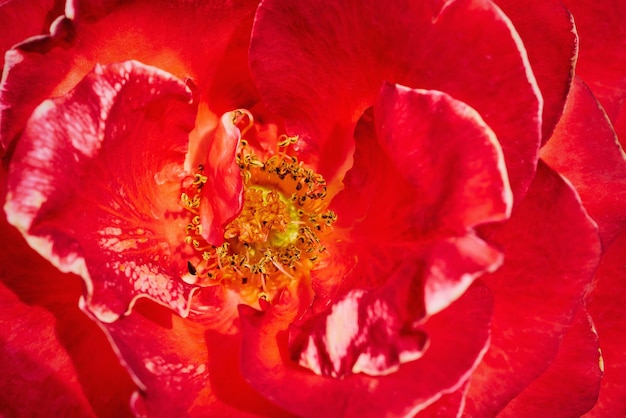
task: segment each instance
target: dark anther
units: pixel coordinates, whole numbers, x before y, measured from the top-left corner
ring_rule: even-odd
[[[241,284],[245,284],[244,285],[248,282],[248,278],[247,277],[243,277],[241,280]]]
[[[196,269],[190,261],[188,261],[187,264],[187,266],[189,273],[195,276],[197,274],[197,270]]]

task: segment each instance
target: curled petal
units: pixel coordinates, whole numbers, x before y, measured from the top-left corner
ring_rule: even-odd
[[[23,233],[30,245],[64,272],[73,272],[82,276],[87,288],[86,305],[100,320],[111,321],[130,310],[134,300],[141,296],[149,297],[185,315],[189,306],[188,301],[192,288],[179,280],[186,264],[175,257],[184,238],[184,220],[181,216],[180,185],[188,135],[193,125],[194,109],[184,83],[161,71],[132,61],[107,67],[99,67],[67,96],[44,102],[31,118],[12,159],[8,183],[8,195],[5,208],[9,221]]]
[[[243,200],[243,184],[241,174],[235,157],[241,134],[240,130],[235,124],[233,118],[234,111],[223,115],[218,126],[209,144],[209,151],[204,165],[208,179],[205,187],[203,187],[200,208],[203,236],[208,242],[214,245],[221,245],[224,240],[224,229],[227,223],[233,219],[241,209]]]

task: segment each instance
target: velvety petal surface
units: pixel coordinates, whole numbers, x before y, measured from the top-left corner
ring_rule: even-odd
[[[107,416],[130,417],[129,398],[134,386],[124,369],[120,365],[102,331],[78,309],[78,300],[81,294],[81,279],[73,275],[61,273],[32,250],[26,243],[18,231],[2,219],[0,223],[0,329],[0,415],[9,417],[26,416]],[[0,177],[3,192],[5,187],[6,173],[2,167]]]
[[[626,252],[626,231],[623,229],[612,245],[607,248],[597,273],[595,287],[589,297],[588,308],[598,332],[602,354],[605,373],[601,383],[599,400],[596,406],[585,416],[594,417],[621,416],[626,415],[626,382],[624,378],[626,371],[626,353],[624,349],[626,342],[626,312],[624,308],[626,301],[626,270],[624,259]]]
[[[280,302],[261,312],[245,306],[240,307],[243,335],[241,365],[244,376],[256,390],[272,401],[289,411],[303,417],[331,416],[362,417],[397,416],[414,414],[436,401],[442,394],[456,391],[466,380],[488,345],[491,298],[490,292],[477,282],[466,293],[447,309],[431,317],[419,328],[432,338],[429,348],[419,360],[401,365],[397,372],[385,376],[373,377],[362,374],[354,374],[343,379],[323,378],[297,365],[289,356],[287,348],[287,329],[297,311],[298,297],[284,293]]]
[[[620,0],[607,0],[600,2],[590,2],[582,0],[565,0],[564,3],[573,14],[580,39],[580,48],[576,71],[579,76],[589,85],[607,113],[611,121],[615,123],[619,111],[626,101],[626,20],[622,17],[626,16],[626,3]]]
[[[493,415],[499,411],[547,369],[556,356],[561,340],[569,328],[575,312],[582,304],[583,296],[589,289],[600,255],[600,243],[596,228],[585,212],[574,190],[557,174],[541,162],[536,177],[524,200],[506,223],[482,228],[481,235],[490,242],[500,243],[506,262],[495,272],[482,277],[493,293],[495,302],[491,346],[484,359],[472,376],[467,401],[466,415],[479,417]]]
[[[100,320],[111,321],[129,310],[136,297],[149,297],[185,315],[188,310],[191,287],[180,280],[187,263],[176,256],[184,238],[185,213],[180,204],[180,187],[189,131],[193,128],[194,109],[189,93],[182,82],[162,71],[130,61],[106,67],[99,67],[68,95],[42,103],[31,118],[12,159],[8,182],[8,195],[5,207],[9,221],[20,229],[31,245],[62,271],[80,274],[86,282],[86,305]]]
[[[541,158],[570,181],[574,185],[591,217],[598,223],[603,244],[609,244],[624,225],[626,218],[626,156],[618,141],[607,117],[589,89],[580,79],[576,78],[569,96],[563,117],[559,122],[550,141],[541,151]]]
[[[210,116],[205,122],[214,129],[218,115],[239,106],[251,106],[256,97],[245,60],[253,17],[257,2],[253,0],[239,0],[227,3],[215,1],[201,3],[181,1],[155,1],[142,0],[126,2],[77,2],[68,0],[67,16],[61,20],[64,24],[51,27],[50,36],[37,40],[28,40],[9,51],[10,57],[6,64],[9,69],[0,87],[0,143],[7,149],[22,129],[34,108],[46,97],[64,95],[98,64],[104,65],[133,59],[149,65],[153,65],[182,79],[192,78],[198,87],[201,100],[211,109]]]
[[[572,326],[565,335],[553,362],[543,375],[529,385],[519,396],[514,399],[500,412],[499,416],[506,417],[530,417],[537,416],[564,417],[579,417],[592,408],[597,400],[602,378],[601,357],[598,342],[598,336],[588,315],[583,309],[579,309],[574,319]]]
[[[496,0],[495,2],[511,20],[523,41],[534,74],[541,92],[543,100],[542,123],[542,142],[546,142],[550,137],[559,118],[563,111],[566,99],[574,74],[574,68],[578,51],[578,39],[572,16],[564,6],[560,0],[530,0],[522,2],[514,0]]]
[[[258,10],[251,41],[250,62],[253,78],[262,96],[273,111],[285,117],[288,133],[301,135],[302,141],[297,144],[303,152],[319,159],[320,170],[328,179],[348,168],[342,165],[352,149],[352,134],[356,123],[365,109],[373,104],[383,80],[417,88],[441,90],[475,108],[495,132],[502,146],[514,194],[521,196],[527,187],[534,171],[541,127],[540,117],[541,99],[524,50],[518,35],[502,12],[489,1],[475,0],[415,2],[410,0],[385,3],[374,1],[317,1],[304,3],[279,0],[264,0]]]

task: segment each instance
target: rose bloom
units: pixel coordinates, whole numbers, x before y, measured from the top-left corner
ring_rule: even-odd
[[[6,219],[1,225],[0,414],[4,416],[475,416],[613,417],[626,415],[626,310],[626,232],[626,162],[617,136],[626,136],[626,8],[622,1],[496,0],[300,1],[281,0],[210,2],[172,1],[8,1],[0,4],[1,48],[5,51],[0,96],[1,183]]]

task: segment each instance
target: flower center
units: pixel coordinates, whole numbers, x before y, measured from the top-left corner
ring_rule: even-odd
[[[199,256],[188,261],[189,276],[183,277],[186,281],[203,285],[222,285],[238,292],[247,303],[255,303],[261,298],[271,301],[278,291],[307,275],[318,258],[326,251],[321,239],[330,232],[337,216],[327,208],[326,198],[326,182],[322,176],[307,168],[294,156],[289,154],[290,148],[299,138],[283,135],[278,138],[276,151],[265,160],[259,159],[245,139],[241,140],[236,159],[243,181],[243,204],[240,214],[225,227],[224,242],[221,246],[210,245],[201,236],[202,230],[199,212],[201,201],[201,191],[208,179],[203,173],[204,167],[200,166],[181,196],[182,205],[194,215],[186,228],[185,242],[193,247]]]

